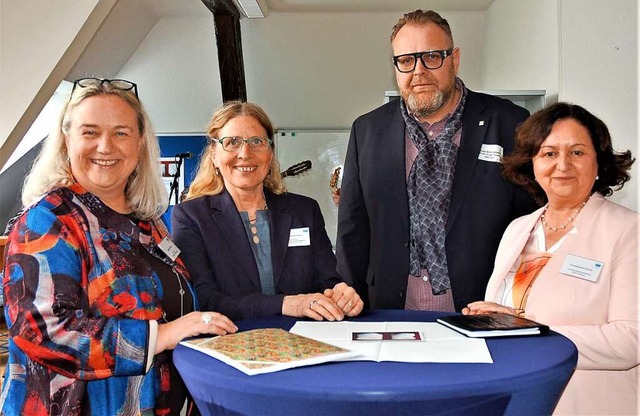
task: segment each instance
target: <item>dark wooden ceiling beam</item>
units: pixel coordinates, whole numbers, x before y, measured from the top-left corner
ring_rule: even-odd
[[[211,11],[213,15],[221,15],[223,14],[235,16],[239,18],[241,14],[236,7],[232,0],[202,0],[206,7]]]
[[[216,40],[218,55],[220,77],[223,102],[234,100],[246,101],[247,98],[242,47],[240,21],[240,13],[234,4],[231,0],[201,0],[213,14]]]

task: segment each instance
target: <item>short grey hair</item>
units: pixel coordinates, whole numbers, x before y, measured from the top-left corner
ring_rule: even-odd
[[[442,29],[450,40],[453,47],[453,38],[450,26],[447,20],[443,18],[440,14],[432,10],[423,11],[419,9],[412,12],[407,13],[401,18],[398,21],[394,26],[390,37],[390,41],[392,44],[399,30],[407,24],[422,25],[430,23],[437,25]]]

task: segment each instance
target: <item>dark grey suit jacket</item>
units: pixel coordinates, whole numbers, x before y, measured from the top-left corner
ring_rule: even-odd
[[[206,196],[183,202],[172,209],[172,232],[175,243],[182,251],[180,255],[191,275],[201,310],[210,310],[222,313],[234,320],[281,314],[282,302],[285,295],[320,292],[342,281],[336,271],[336,261],[320,209],[316,201],[310,198],[294,194],[277,195],[265,191],[270,221],[270,232],[273,270],[276,295],[263,295],[256,261],[240,215],[229,193],[225,190],[221,195]],[[310,246],[289,247],[290,230],[308,227],[310,232]]]
[[[354,287],[370,308],[404,308],[409,268],[409,213],[405,169],[405,126],[398,101],[393,101],[357,119],[353,124],[346,157],[339,208],[337,245],[338,271],[345,280]],[[499,163],[478,160],[482,144],[496,144],[502,147],[505,155],[512,151],[516,126],[528,117],[529,112],[507,100],[469,91],[464,111],[461,144],[458,154],[446,229],[446,253],[455,306],[458,311],[469,302],[483,299],[485,288],[492,271],[495,255],[502,235],[508,224],[515,218],[533,211],[537,206],[527,193],[502,178]]]

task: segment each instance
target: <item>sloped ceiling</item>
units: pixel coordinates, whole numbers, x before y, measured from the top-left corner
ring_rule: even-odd
[[[494,0],[266,0],[272,12],[386,12],[393,11],[406,12],[418,9],[432,9],[438,11],[482,11],[487,9]]]
[[[145,1],[131,0],[120,0],[114,7],[100,28],[70,72],[65,79],[69,81],[85,77],[96,77],[113,78],[133,54],[150,31],[163,16],[156,7],[151,7]]]
[[[165,17],[188,16],[207,16],[212,14],[200,0],[119,0],[81,57],[65,79],[69,81],[84,77],[100,77],[111,78],[115,76],[129,59],[159,20]]]
[[[188,16],[210,16],[211,13],[201,0],[119,0],[81,57],[65,79],[70,81],[84,77],[114,77],[129,59],[159,20],[165,17]],[[420,8],[451,11],[485,11],[495,0],[263,0],[269,6],[269,12],[288,13],[343,12],[383,12],[396,11],[400,13]]]

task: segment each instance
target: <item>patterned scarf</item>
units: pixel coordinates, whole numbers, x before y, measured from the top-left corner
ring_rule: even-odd
[[[518,310],[525,310],[526,305],[529,293],[533,283],[552,256],[552,254],[548,252],[543,252],[526,255],[521,255],[521,262],[514,276],[513,284],[512,299],[514,307]]]
[[[418,150],[418,154],[411,168],[408,179],[408,187],[410,222],[410,275],[419,276],[421,268],[428,271],[434,295],[443,294],[450,286],[445,248],[445,230],[458,148],[452,141],[453,136],[462,126],[462,117],[467,95],[467,88],[462,84],[462,97],[457,109],[447,122],[443,132],[434,140],[429,140],[419,124],[408,112],[403,99],[400,100],[401,110],[405,123],[407,133]]]

